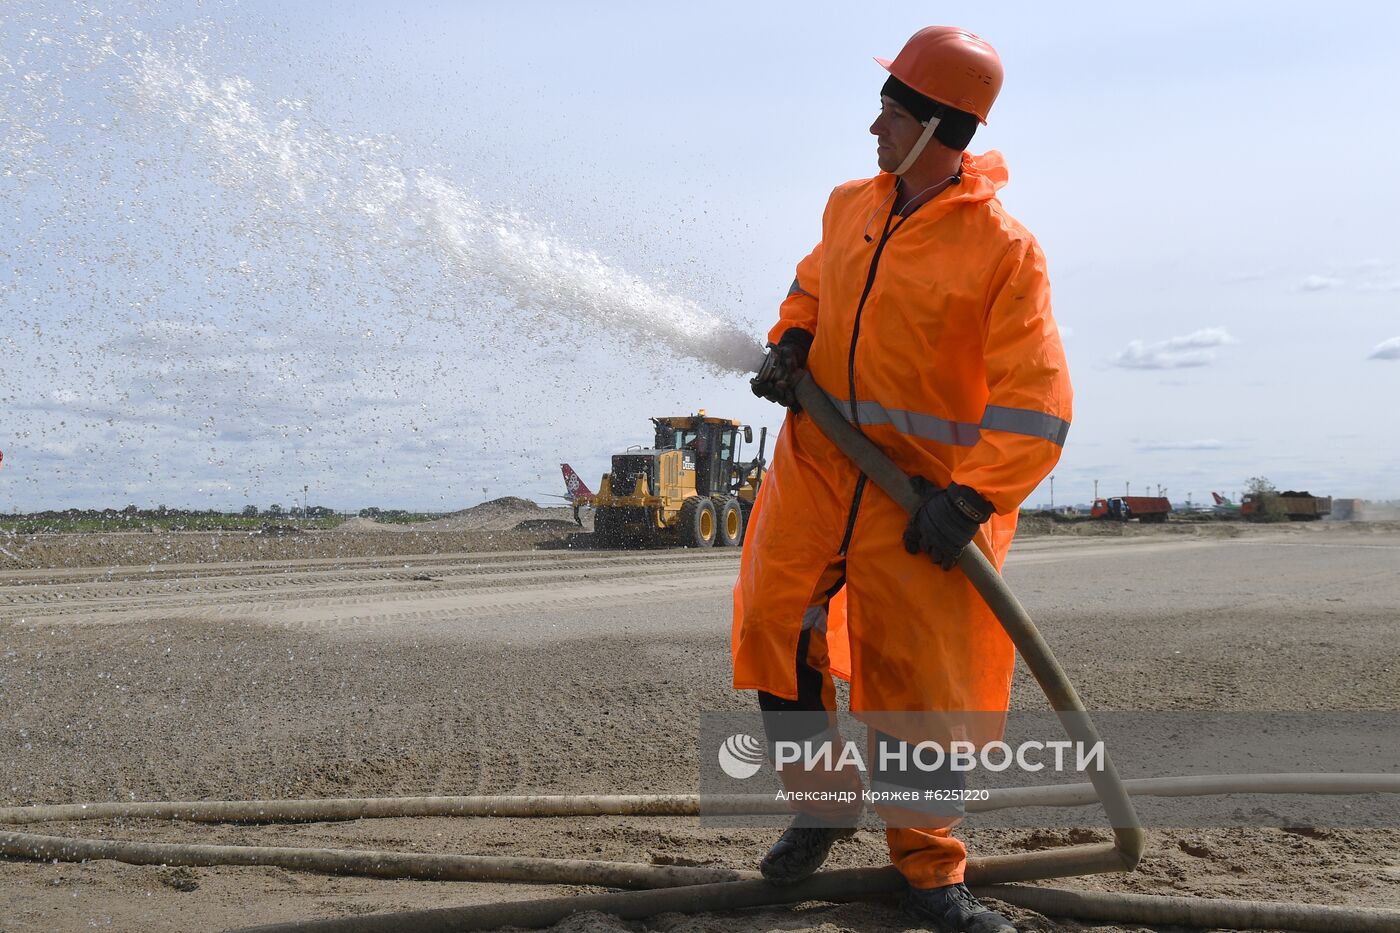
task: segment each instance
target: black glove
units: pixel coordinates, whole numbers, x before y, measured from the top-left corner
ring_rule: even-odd
[[[956,565],[963,550],[972,540],[981,524],[991,517],[993,506],[973,489],[953,483],[945,489],[939,489],[922,477],[917,476],[910,479],[916,490],[923,498],[923,503],[911,516],[903,536],[905,548],[911,554],[925,552],[947,572]]]
[[[755,395],[783,405],[795,413],[802,409],[795,396],[795,388],[803,373],[814,334],[799,327],[793,327],[785,331],[777,344],[769,344],[769,351],[759,372],[751,381],[751,388]]]

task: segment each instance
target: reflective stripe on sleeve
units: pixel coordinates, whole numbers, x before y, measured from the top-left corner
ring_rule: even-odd
[[[1042,412],[1031,410],[988,405],[985,410],[980,426],[987,429],[1001,430],[1045,439],[1059,446],[1063,446],[1070,426],[1069,422]]]
[[[890,425],[903,434],[954,446],[974,446],[980,439],[982,429],[997,430],[1040,438],[1062,446],[1069,428],[1069,422],[1041,412],[998,406],[987,406],[980,424],[954,421],[926,413],[886,408],[877,402],[857,400],[855,407],[855,421],[864,426]],[[848,421],[852,420],[850,403],[843,399],[824,393]]]
[[[794,278],[786,297],[792,297],[793,295],[800,294],[807,295],[808,297],[812,297],[809,293],[802,289],[797,278]]]

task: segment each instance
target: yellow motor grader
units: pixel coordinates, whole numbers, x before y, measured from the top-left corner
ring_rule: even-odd
[[[594,509],[594,534],[600,543],[612,546],[674,542],[688,547],[741,546],[756,495],[763,478],[766,428],[761,429],[758,456],[745,464],[740,458],[742,443],[753,443],[753,429],[737,421],[707,416],[703,409],[696,415],[654,418],[655,437],[653,447],[634,447],[611,457],[611,472],[603,475],[598,493],[573,499],[575,518],[585,505]]]

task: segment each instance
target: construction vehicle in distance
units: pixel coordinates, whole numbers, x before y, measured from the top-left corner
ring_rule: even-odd
[[[761,429],[758,456],[745,464],[740,458],[742,443],[753,443],[753,429],[737,421],[707,416],[703,409],[696,415],[652,418],[655,434],[652,448],[632,448],[611,457],[611,472],[604,474],[597,493],[574,498],[575,516],[583,506],[594,509],[594,536],[601,543],[612,546],[674,542],[689,547],[740,546],[747,530],[748,520],[763,477],[767,428]]]
[[[1333,500],[1329,497],[1314,497],[1309,492],[1288,490],[1281,492],[1270,491],[1246,494],[1241,501],[1241,514],[1246,520],[1255,521],[1285,520],[1292,521],[1315,521],[1331,514]]]
[[[1134,518],[1143,523],[1164,523],[1172,509],[1169,500],[1165,497],[1124,496],[1095,500],[1090,513],[1092,518],[1126,522]]]

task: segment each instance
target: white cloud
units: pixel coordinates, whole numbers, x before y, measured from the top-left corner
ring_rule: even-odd
[[[1393,360],[1400,359],[1400,337],[1394,337],[1382,342],[1375,347],[1369,356],[1368,359]]]
[[[1137,340],[1132,341],[1114,358],[1114,364],[1122,368],[1156,370],[1205,366],[1214,361],[1217,348],[1238,342],[1223,328],[1205,328],[1185,335],[1150,344]]]
[[[1310,274],[1303,278],[1297,288],[1304,292],[1314,292],[1337,288],[1344,288],[1363,293],[1386,293],[1400,291],[1400,267],[1394,261],[1379,259],[1369,259],[1332,267],[1327,272]]]

